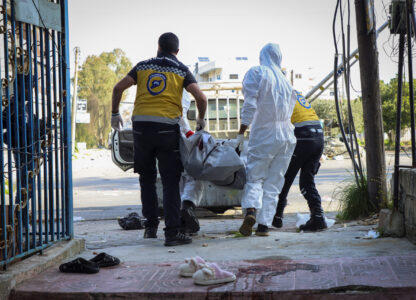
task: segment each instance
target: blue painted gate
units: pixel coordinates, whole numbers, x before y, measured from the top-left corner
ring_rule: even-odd
[[[0,195],[1,199],[0,220],[0,263],[4,268],[13,261],[44,249],[57,241],[73,237],[71,146],[71,118],[67,0],[2,0],[0,7],[0,38],[3,42],[0,51],[1,86],[0,91],[0,172]]]

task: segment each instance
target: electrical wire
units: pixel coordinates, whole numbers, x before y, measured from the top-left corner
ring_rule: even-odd
[[[337,0],[336,6],[333,19],[333,38],[335,50],[334,65],[334,90],[335,104],[337,116],[342,137],[348,153],[353,163],[354,174],[358,185],[363,181],[359,179],[359,173],[361,178],[362,171],[356,161],[355,156],[351,149],[350,145],[346,137],[341,116],[341,109],[338,96],[338,77],[339,75],[337,71],[338,63],[338,57],[339,55],[337,42],[336,37],[336,22],[338,11],[340,12],[341,20],[341,27],[343,38],[344,51],[345,49],[345,37],[343,33],[343,16],[342,9],[341,0]],[[345,67],[346,60],[344,57],[343,61]],[[347,72],[349,70],[344,70]],[[351,139],[351,143],[353,142]],[[345,51],[344,52],[345,57]]]
[[[359,148],[357,136],[355,126],[354,118],[352,113],[350,92],[351,72],[350,74],[351,69],[350,60],[348,59],[346,62],[348,72],[346,77],[347,100],[349,115],[350,135],[350,139],[353,156],[354,154],[354,141],[355,143],[355,148],[357,152],[357,159],[359,168],[358,170],[362,183],[364,179],[363,170],[361,160],[359,153]],[[348,6],[348,12],[347,35],[347,57],[349,58],[350,54],[350,47],[351,49],[350,42],[350,18],[351,14],[350,9],[350,0],[347,0]],[[374,27],[373,30],[377,30]],[[344,51],[345,54],[345,48]]]
[[[350,77],[350,82],[349,83],[351,87],[356,94],[360,94],[363,92],[361,90],[357,90],[354,86],[351,78]]]
[[[341,29],[342,39],[343,60],[344,74],[345,87],[347,96],[347,116],[349,136],[349,140],[345,140],[344,143],[348,144],[351,150],[351,157],[354,166],[356,166],[354,145],[352,133],[354,129],[350,103],[349,80],[350,76],[350,67],[348,58],[350,54],[350,47],[349,43],[350,37],[349,31],[350,23],[350,5],[349,0],[347,1],[348,7],[347,23],[348,31],[347,42],[345,41],[344,20],[344,13],[340,10]],[[362,180],[361,162],[359,162],[358,167],[354,167],[354,173],[356,177],[358,184],[358,175]],[[341,112],[343,111],[342,104],[340,104]],[[340,126],[345,126],[341,122]],[[345,12],[345,5],[344,10]]]
[[[398,33],[397,31],[392,33],[389,37],[387,41],[385,41],[382,45],[383,50],[387,57],[393,62],[397,64],[398,62],[399,48],[399,44],[398,40],[396,36]],[[406,22],[405,18],[401,18],[398,25],[397,26],[397,30],[401,27],[403,22]],[[389,14],[385,4],[383,0],[382,3],[387,19]],[[412,49],[414,49],[413,45],[415,44],[415,37],[413,37],[412,40]],[[416,55],[416,49],[412,51],[412,55]],[[407,39],[405,42],[405,47],[407,47]],[[404,53],[405,57],[408,57],[407,53]],[[414,10],[413,8],[413,12],[414,14]]]

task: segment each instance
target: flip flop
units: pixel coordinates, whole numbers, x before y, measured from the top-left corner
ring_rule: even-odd
[[[103,252],[94,257],[95,258],[90,259],[90,261],[96,263],[100,268],[103,267],[108,267],[118,265],[120,262],[121,261],[117,258],[107,254]]]
[[[58,267],[61,272],[68,273],[77,273],[94,274],[99,272],[99,267],[97,263],[90,261],[84,259],[80,257],[67,263],[62,264]]]

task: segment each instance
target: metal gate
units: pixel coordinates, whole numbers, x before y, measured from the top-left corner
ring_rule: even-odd
[[[0,148],[0,194],[1,198],[0,221],[0,263],[4,268],[12,261],[42,250],[57,241],[73,238],[72,185],[70,122],[70,86],[67,0],[2,0],[0,7],[0,38],[3,42],[0,48],[1,87],[0,92]]]

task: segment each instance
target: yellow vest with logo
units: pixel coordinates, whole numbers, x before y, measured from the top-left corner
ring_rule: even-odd
[[[138,63],[135,69],[137,76],[137,86],[136,97],[133,112],[133,120],[135,116],[147,116],[160,118],[175,119],[182,116],[182,96],[185,78],[187,75],[188,69],[180,62],[173,58],[162,56]]]
[[[296,91],[297,95],[297,101],[295,105],[291,119],[292,124],[301,123],[307,121],[319,121],[319,117],[317,115],[315,111],[302,95]]]
[[[167,72],[156,72],[150,69],[137,72],[137,86],[136,97],[134,106],[133,115],[141,115],[163,117],[172,119],[180,117],[182,114],[182,102],[183,84],[184,78],[176,74]]]

